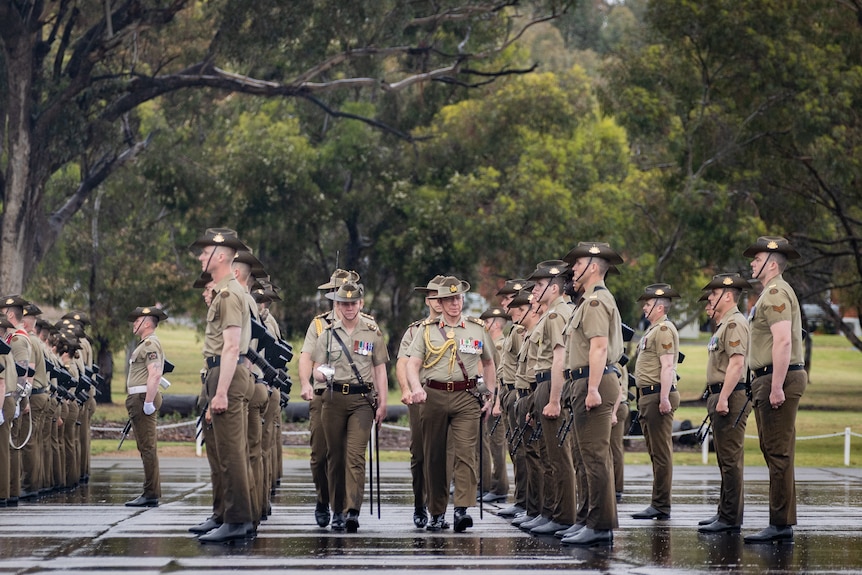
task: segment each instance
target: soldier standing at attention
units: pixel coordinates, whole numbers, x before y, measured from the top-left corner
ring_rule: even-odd
[[[15,362],[11,352],[0,356],[0,364],[3,368],[0,372],[0,376],[4,383],[3,387],[4,395],[3,402],[0,406],[0,507],[18,506],[17,493],[14,500],[11,491],[11,458],[12,452],[10,444],[11,430],[16,409],[17,399],[16,394],[18,386],[18,377]],[[0,328],[7,330],[15,329],[13,325],[4,316],[0,315]]]
[[[671,299],[681,297],[669,284],[651,284],[637,300],[643,302],[642,310],[650,324],[640,341],[635,373],[639,397],[638,403],[639,417],[647,449],[651,459],[654,477],[651,504],[645,509],[632,515],[633,519],[652,519],[665,520],[670,518],[673,463],[672,429],[674,412],[679,406],[680,399],[676,387],[676,367],[679,350],[679,336],[674,324],[668,320]]]
[[[738,274],[718,274],[703,288],[705,292],[699,301],[707,301],[706,311],[715,325],[715,331],[708,344],[707,384],[708,392],[707,409],[711,422],[715,452],[722,480],[717,514],[699,523],[698,532],[738,532],[743,520],[744,496],[744,448],[745,430],[750,407],[746,395],[745,370],[749,336],[748,322],[738,308],[738,303],[742,290],[750,289],[750,284]]]
[[[450,434],[454,458],[454,532],[462,532],[474,524],[466,508],[475,503],[477,484],[476,448],[479,438],[479,419],[490,406],[474,394],[480,375],[491,394],[496,388],[496,369],[493,362],[492,345],[482,322],[462,315],[464,295],[471,288],[467,282],[450,275],[441,281],[436,294],[427,296],[441,301],[443,311],[438,322],[426,323],[410,347],[407,374],[415,403],[423,403],[421,419],[427,475],[428,507],[432,517],[426,528],[433,532],[446,527],[445,512],[448,504],[447,447]],[[420,369],[425,369],[424,381],[420,380]]]
[[[330,521],[330,505],[329,482],[327,476],[327,451],[325,435],[320,424],[320,416],[323,402],[322,395],[325,390],[325,383],[316,382],[312,377],[312,356],[317,340],[327,326],[337,319],[336,311],[334,307],[330,311],[317,315],[307,328],[305,339],[300,352],[298,367],[298,375],[301,386],[301,398],[309,403],[310,463],[312,478],[316,491],[315,520],[319,527],[326,527]],[[359,283],[360,277],[356,272],[336,269],[328,282],[318,286],[318,290],[334,291],[347,282]]]
[[[162,403],[162,396],[159,387],[164,368],[164,353],[155,332],[159,322],[167,319],[167,314],[160,308],[154,306],[136,307],[128,316],[128,321],[133,322],[133,334],[141,338],[130,357],[127,384],[128,397],[125,402],[144,469],[144,479],[143,494],[124,504],[131,507],[157,507],[161,495],[159,465],[157,449],[157,416]]]
[[[408,406],[408,412],[410,427],[410,465],[414,498],[414,508],[413,521],[416,528],[425,528],[428,521],[426,490],[426,478],[424,458],[424,450],[421,431],[421,405],[413,403],[411,390],[407,378],[407,365],[409,358],[408,354],[414,338],[425,321],[434,322],[442,312],[442,307],[439,300],[428,298],[427,294],[432,293],[437,294],[437,283],[445,277],[439,275],[431,279],[425,287],[419,286],[415,287],[414,291],[425,294],[425,303],[428,309],[428,315],[425,319],[416,321],[409,325],[400,342],[396,365],[396,378],[402,394],[401,402]]]
[[[221,525],[198,538],[203,543],[218,543],[245,538],[253,532],[253,517],[249,486],[248,446],[246,429],[247,423],[247,404],[253,382],[243,359],[251,338],[250,313],[243,289],[235,279],[231,268],[236,250],[249,250],[233,230],[222,228],[211,228],[191,246],[201,249],[199,257],[203,270],[210,273],[214,282],[213,300],[208,309],[204,345],[204,353],[206,369],[205,384],[215,446],[223,488],[224,512]]]
[[[566,327],[565,370],[564,375],[572,388],[571,403],[574,415],[575,443],[585,476],[578,486],[586,487],[586,493],[578,495],[586,507],[583,527],[563,537],[562,543],[578,545],[609,544],[613,542],[613,529],[618,527],[612,455],[610,449],[612,422],[620,391],[618,376],[613,367],[622,357],[624,349],[621,318],[615,299],[603,282],[609,266],[623,263],[622,258],[606,243],[580,243],[565,256],[565,261],[572,265],[574,290],[583,292],[582,301],[572,315]]]
[[[796,500],[794,463],[796,434],[795,423],[799,402],[808,382],[808,375],[804,368],[804,354],[800,308],[794,289],[781,277],[789,259],[796,259],[801,256],[784,237],[761,237],[744,252],[744,256],[753,258],[751,264],[752,276],[763,284],[762,293],[750,313],[749,368],[752,372],[751,392],[761,449],[769,470],[769,526],[756,534],[745,536],[745,543],[757,543],[793,539],[792,525],[796,524]]]
[[[328,326],[318,339],[313,354],[315,380],[328,386],[323,394],[322,421],[328,452],[327,474],[333,512],[332,529],[355,533],[359,526],[359,515],[364,494],[364,482],[366,466],[365,449],[369,442],[373,421],[380,425],[385,418],[388,383],[386,366],[389,356],[382,334],[375,323],[368,321],[360,315],[364,293],[361,284],[345,283],[335,292],[327,293],[326,297],[334,301],[340,318]]]
[[[506,462],[505,440],[503,430],[504,426],[497,425],[497,421],[502,421],[503,390],[501,385],[502,377],[502,364],[501,357],[506,338],[503,331],[511,317],[504,307],[493,306],[480,315],[480,319],[484,320],[486,329],[494,343],[494,359],[497,370],[498,393],[500,397],[501,413],[493,417],[484,428],[484,435],[482,439],[483,459],[484,465],[482,481],[485,491],[481,495],[483,502],[505,502],[508,494],[509,484]],[[504,301],[509,302],[512,297],[507,297]]]

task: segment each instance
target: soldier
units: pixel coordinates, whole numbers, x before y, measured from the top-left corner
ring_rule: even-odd
[[[746,422],[751,407],[746,394],[745,369],[749,335],[748,321],[738,309],[738,303],[742,290],[750,289],[750,284],[738,274],[718,274],[703,288],[705,292],[699,301],[707,301],[706,311],[715,324],[715,331],[708,344],[707,384],[708,398],[707,407],[712,429],[716,456],[722,480],[717,515],[699,523],[699,532],[738,532],[743,519],[744,495],[744,445]]]
[[[221,524],[198,538],[203,543],[216,543],[245,538],[254,531],[249,482],[248,445],[246,432],[247,418],[247,402],[252,389],[250,373],[243,360],[251,339],[250,314],[243,290],[233,275],[231,267],[236,251],[249,249],[232,229],[210,229],[192,244],[192,249],[201,249],[199,257],[203,271],[208,271],[215,282],[212,302],[208,309],[204,345],[204,353],[206,369],[205,381],[213,434],[214,445],[208,443],[208,449],[215,447],[223,485],[224,511]],[[209,518],[212,523],[218,523],[218,518]]]
[[[62,438],[63,452],[62,462],[63,486],[68,490],[73,490],[79,485],[80,475],[80,434],[78,430],[81,405],[75,398],[79,385],[84,385],[79,380],[79,368],[75,358],[79,352],[79,343],[77,338],[69,332],[62,330],[63,325],[60,321],[55,327],[58,331],[56,338],[55,352],[59,360],[59,365],[72,377],[67,387],[70,397],[64,400],[64,408],[61,416],[62,426],[58,431]]]
[[[332,524],[333,531],[345,530],[349,533],[355,533],[359,526],[359,513],[364,495],[365,449],[369,441],[373,422],[380,424],[385,419],[388,384],[386,364],[390,358],[381,332],[375,323],[366,320],[360,314],[364,293],[362,284],[344,283],[337,291],[325,294],[327,298],[335,302],[338,317],[317,340],[313,354],[315,380],[326,385],[323,400],[321,419],[327,447],[327,474],[333,513]]]
[[[622,259],[607,243],[581,242],[563,259],[572,266],[574,290],[584,293],[581,301],[566,325],[565,374],[571,393],[571,406],[573,410],[576,456],[582,463],[584,477],[577,482],[581,491],[578,496],[585,506],[583,527],[563,534],[562,543],[578,545],[609,544],[613,542],[613,531],[618,525],[610,443],[613,417],[620,393],[619,380],[613,366],[621,359],[624,349],[621,318],[615,299],[603,282],[609,266],[623,263]]]
[[[29,490],[38,492],[39,494],[46,493],[51,484],[52,473],[51,466],[51,423],[55,415],[56,402],[50,398],[50,381],[47,373],[45,361],[45,346],[39,336],[39,329],[37,325],[38,317],[43,312],[32,302],[23,308],[23,325],[28,334],[35,357],[35,371],[30,399],[30,405],[34,420],[32,440],[35,444],[31,447],[29,441],[25,449],[24,456],[25,462],[23,467],[27,468],[28,449],[32,449],[32,457],[39,458],[38,462],[32,463],[39,468],[38,477],[34,479]],[[23,486],[24,492],[28,491],[28,484],[25,479]]]
[[[0,376],[3,380],[4,397],[0,414],[0,507],[13,507],[18,505],[17,493],[14,498],[11,491],[11,462],[12,450],[10,444],[12,426],[16,413],[18,386],[18,379],[15,361],[11,353],[0,356],[0,363],[3,367]],[[4,330],[15,330],[14,325],[4,316],[0,316],[0,327]]]
[[[666,520],[670,518],[673,463],[672,433],[674,412],[679,406],[679,394],[676,388],[676,366],[679,353],[679,336],[673,323],[667,317],[671,304],[671,299],[681,297],[669,284],[653,284],[646,287],[638,300],[643,302],[642,308],[644,315],[650,324],[640,341],[635,373],[639,398],[638,403],[639,417],[647,449],[651,459],[654,477],[651,504],[642,511],[632,514],[633,519],[651,519]]]
[[[630,413],[628,383],[629,375],[627,367],[618,363],[620,392],[619,397],[612,420],[611,443],[611,453],[613,464],[616,503],[622,503],[624,489],[624,438],[628,429],[627,422]]]
[[[312,355],[316,342],[326,327],[336,319],[336,313],[334,308],[315,317],[307,328],[305,339],[300,354],[298,366],[298,375],[301,386],[301,398],[309,403],[310,461],[311,472],[316,492],[315,519],[319,527],[326,527],[330,521],[330,505],[329,482],[327,475],[327,451],[325,435],[320,425],[320,416],[323,402],[322,395],[325,390],[325,384],[315,382],[312,377]],[[336,269],[331,276],[330,281],[318,286],[318,290],[336,290],[342,285],[349,282],[358,283],[360,278],[356,272]]]
[[[402,403],[408,406],[408,412],[410,427],[410,465],[414,498],[414,511],[413,518],[414,526],[420,529],[427,527],[428,520],[426,490],[426,479],[423,444],[420,419],[422,405],[413,403],[411,390],[407,377],[407,365],[409,358],[409,351],[416,334],[421,330],[421,326],[426,320],[434,321],[442,314],[442,307],[439,300],[426,297],[430,293],[437,293],[437,283],[445,277],[438,275],[431,279],[426,286],[416,286],[414,291],[425,295],[425,303],[428,309],[428,316],[422,320],[416,321],[410,324],[402,337],[396,362],[396,377],[402,395],[401,399]]]
[[[770,511],[769,526],[756,534],[745,536],[745,543],[793,540],[792,525],[796,525],[796,499],[794,466],[795,446],[795,422],[799,402],[808,382],[808,376],[805,370],[800,309],[795,291],[782,277],[788,260],[800,258],[799,254],[784,237],[761,237],[744,252],[744,256],[753,258],[751,265],[752,277],[761,281],[763,289],[749,316],[750,324],[749,367],[752,373],[751,392],[761,449],[769,470],[769,502]]]
[[[127,398],[125,403],[129,416],[144,469],[143,493],[136,498],[125,503],[127,507],[157,507],[161,493],[157,444],[157,420],[162,401],[159,385],[163,374],[165,357],[159,340],[155,333],[160,321],[167,320],[167,314],[161,309],[155,306],[136,307],[127,317],[128,321],[132,322],[133,334],[141,338],[130,356],[127,378]]]
[[[86,400],[82,401],[79,407],[78,427],[80,451],[80,474],[79,481],[86,484],[89,480],[90,459],[91,420],[96,408],[95,389],[88,374],[93,374],[94,356],[91,344],[85,333],[85,327],[91,324],[90,318],[81,311],[71,311],[60,318],[66,326],[70,326],[75,333],[79,347],[79,351],[75,358],[79,368],[79,374],[88,375],[79,382],[78,390],[82,395],[86,392]]]
[[[491,393],[496,389],[496,369],[493,362],[492,347],[481,320],[462,316],[463,296],[470,288],[468,283],[449,275],[441,281],[436,294],[428,294],[429,298],[441,300],[442,313],[438,320],[423,322],[423,328],[410,346],[407,375],[415,403],[423,403],[421,420],[427,476],[428,507],[432,517],[425,529],[438,531],[446,527],[445,513],[448,502],[447,449],[450,433],[454,457],[454,532],[462,532],[474,524],[466,509],[475,502],[477,483],[475,455],[478,438],[479,419],[490,406],[474,394],[480,376]],[[425,369],[425,381],[420,381],[420,369]]]
[[[509,489],[509,482],[506,461],[505,442],[504,433],[498,424],[503,418],[502,408],[503,398],[500,396],[501,414],[492,414],[492,418],[484,428],[482,443],[484,468],[482,480],[485,491],[481,496],[484,502],[495,503],[500,502],[505,503]],[[494,343],[494,359],[497,370],[497,382],[501,383],[501,371],[502,367],[501,356],[506,336],[503,331],[511,317],[503,307],[495,306],[486,310],[479,316],[485,323],[485,327]],[[501,386],[498,384],[498,395],[502,394]],[[511,296],[506,301],[511,301]]]
[[[544,486],[545,512],[533,521],[522,523],[518,526],[535,534],[551,534],[569,529],[575,522],[575,470],[569,436],[561,445],[559,439],[563,421],[560,417],[565,345],[563,331],[573,309],[564,293],[564,287],[570,276],[568,264],[561,260],[552,260],[539,263],[528,279],[536,282],[532,289],[535,300],[546,309],[527,340],[528,370],[533,372],[537,386],[534,395],[534,408],[532,414],[541,430],[538,447],[545,474]]]

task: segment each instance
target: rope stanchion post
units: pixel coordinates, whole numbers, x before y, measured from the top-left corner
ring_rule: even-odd
[[[702,462],[704,465],[708,464],[709,449],[709,445],[711,441],[711,433],[707,432],[706,436],[702,444]]]
[[[845,430],[844,460],[844,465],[849,467],[850,463],[850,457],[851,427],[846,427]]]

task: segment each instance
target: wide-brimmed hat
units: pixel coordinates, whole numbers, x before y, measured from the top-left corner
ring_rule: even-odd
[[[84,337],[85,333],[84,332],[83,324],[75,320],[67,318],[62,318],[56,325],[57,329],[62,332],[67,332],[72,334],[76,337]]]
[[[37,330],[41,330],[45,329],[49,330],[53,329],[53,325],[46,320],[38,317],[35,323],[35,327]]]
[[[78,311],[71,311],[61,316],[61,320],[72,320],[79,323],[83,325],[88,325],[91,323],[89,317],[85,313]]]
[[[336,289],[347,283],[357,283],[360,281],[360,277],[357,272],[340,269],[336,269],[331,276],[329,282],[319,285],[317,289],[321,290]]]
[[[516,294],[522,290],[528,290],[532,288],[535,282],[524,280],[526,279],[511,279],[506,281],[502,287],[496,292],[496,296],[511,295]]]
[[[506,310],[501,307],[497,306],[493,306],[482,312],[483,313],[479,316],[482,320],[498,318],[502,318],[507,320],[511,320],[511,317]]]
[[[592,257],[601,258],[613,265],[620,265],[624,263],[623,258],[606,243],[600,242],[579,242],[576,247],[569,251],[563,260],[570,265],[574,264],[575,260],[581,257]]]
[[[29,301],[16,294],[17,295],[13,295],[3,296],[0,300],[0,309],[10,307],[19,307],[23,308],[30,304]]]
[[[240,263],[249,265],[251,269],[251,275],[257,277],[267,275],[263,265],[256,256],[254,256],[252,250],[238,250],[234,256],[234,263]]]
[[[5,315],[6,314],[0,314],[0,327],[8,329],[16,329],[16,326],[9,321]]]
[[[24,306],[23,311],[23,316],[38,316],[43,313],[41,309],[34,303],[30,302],[28,305]]]
[[[351,302],[361,300],[364,296],[364,285],[357,283],[349,282],[342,285],[335,291],[325,294],[325,297],[336,302]]]
[[[753,258],[760,252],[779,253],[784,254],[787,259],[797,259],[801,257],[799,253],[790,243],[786,238],[779,236],[760,236],[757,241],[743,252],[743,256]]]
[[[534,297],[532,293],[529,289],[525,289],[520,291],[516,294],[514,296],[507,306],[510,310],[513,307],[517,307],[525,305],[532,305]]]
[[[642,301],[657,298],[667,298],[672,299],[681,297],[679,293],[668,284],[664,283],[660,283],[656,284],[652,284],[646,287],[643,293],[639,296],[637,301]]]
[[[708,284],[702,288],[703,290],[724,289],[729,289],[748,290],[752,287],[750,283],[738,273],[724,273],[714,275]]]
[[[571,273],[570,267],[564,260],[548,260],[539,263],[534,271],[526,280],[534,280],[546,278],[552,278],[565,276]]]
[[[214,280],[209,272],[203,271],[193,284],[193,288],[198,289],[206,287],[207,284]]]
[[[426,296],[427,297],[433,299],[440,299],[467,293],[470,289],[470,285],[469,283],[454,276],[446,276],[438,283],[436,291],[429,291]]]
[[[440,275],[438,274],[427,282],[426,286],[415,286],[413,289],[415,292],[424,294],[426,295],[430,293],[436,293],[440,284],[445,278],[447,276]]]
[[[132,312],[127,315],[127,320],[131,322],[135,321],[138,317],[145,316],[151,316],[160,321],[166,320],[168,316],[165,311],[158,307],[154,306],[140,306],[135,308]]]
[[[241,250],[250,251],[249,247],[239,239],[237,232],[228,228],[208,228],[202,236],[198,238],[191,244],[190,249],[201,249],[207,246],[222,246],[237,250]]]

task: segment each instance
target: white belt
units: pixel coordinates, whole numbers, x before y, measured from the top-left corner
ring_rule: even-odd
[[[142,393],[146,393],[147,391],[147,386],[145,385],[141,385],[139,386],[135,386],[128,388],[128,394],[130,395]]]

